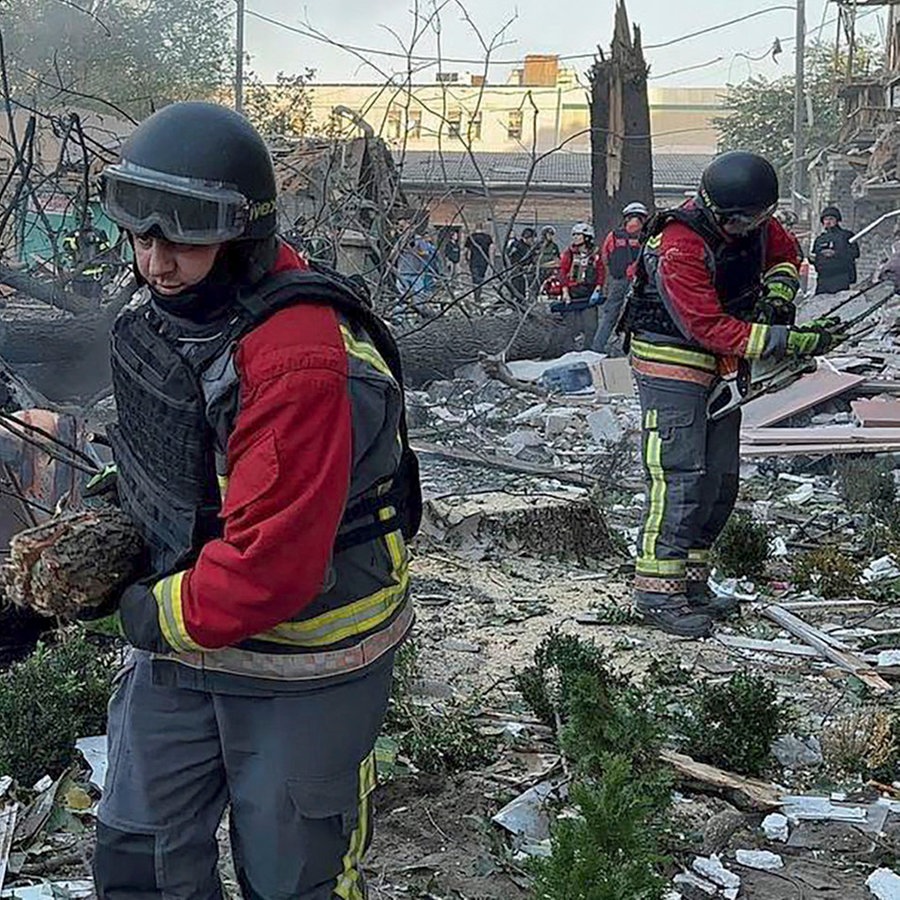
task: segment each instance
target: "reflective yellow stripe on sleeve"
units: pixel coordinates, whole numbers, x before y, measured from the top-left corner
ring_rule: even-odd
[[[795,279],[799,278],[799,272],[797,267],[791,263],[787,262],[781,262],[771,267],[764,275],[764,280],[775,276],[782,275]]]
[[[153,592],[157,602],[159,624],[165,640],[177,651],[195,651],[203,648],[195,642],[188,632],[185,624],[182,603],[182,585],[186,573],[182,571],[161,580],[154,585]]]
[[[765,350],[770,326],[758,323],[754,323],[751,327],[747,343],[744,354],[745,358],[754,359],[760,358]]]

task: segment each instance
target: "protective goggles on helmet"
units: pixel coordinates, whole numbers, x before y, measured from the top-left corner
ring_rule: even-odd
[[[739,212],[717,212],[717,219],[722,229],[731,234],[746,234],[758,228],[771,218],[777,208],[777,202],[768,207],[755,213]]]
[[[104,168],[101,178],[101,202],[106,215],[122,228],[136,234],[144,234],[156,226],[170,242],[187,244],[207,245],[225,242],[240,237],[249,222],[250,205],[246,197],[229,187],[159,172],[124,162]]]

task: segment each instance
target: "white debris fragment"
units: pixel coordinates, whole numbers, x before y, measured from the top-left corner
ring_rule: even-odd
[[[106,735],[79,738],[76,742],[75,747],[82,755],[91,769],[90,781],[93,786],[102,792],[105,783],[108,764],[107,750],[108,744]]]
[[[825,820],[851,822],[864,822],[868,816],[866,807],[850,806],[836,806],[829,797],[799,796],[786,796],[781,799],[785,812],[789,819],[794,821],[809,820]]]
[[[900,577],[900,568],[892,556],[888,555],[872,561],[862,572],[861,577],[864,583],[871,583],[879,581],[892,579]]]
[[[771,813],[763,821],[761,826],[766,836],[769,840],[781,842],[787,842],[789,835],[789,822],[786,816],[779,813]]]
[[[816,490],[815,486],[811,483],[805,483],[798,488],[786,497],[787,502],[798,505],[802,505],[808,502],[814,497]]]
[[[788,550],[787,544],[784,538],[780,536],[776,536],[773,540],[771,545],[772,551],[772,555],[777,558],[783,558],[787,556],[789,551]]]
[[[783,868],[784,864],[782,857],[776,854],[766,851],[736,850],[736,856],[737,862],[745,867],[766,871],[774,871]]]
[[[878,661],[877,663],[879,667],[893,667],[900,666],[900,650],[895,649],[880,651],[878,655]]]
[[[614,413],[609,407],[602,407],[586,416],[594,442],[598,444],[613,443],[620,441],[624,434],[624,429]]]
[[[691,872],[679,873],[674,877],[673,881],[676,887],[692,888],[705,894],[708,896],[713,897],[718,894],[718,887],[714,884],[698,876]]]
[[[714,854],[709,857],[697,857],[693,862],[692,867],[695,872],[715,884],[727,889],[732,888],[739,889],[741,882],[740,877],[723,866],[718,855]]]
[[[873,872],[866,881],[866,885],[874,896],[880,900],[900,900],[900,876],[890,869],[885,868],[881,868]]]

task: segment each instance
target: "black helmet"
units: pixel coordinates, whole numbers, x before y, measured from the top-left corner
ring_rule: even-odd
[[[276,234],[276,181],[272,161],[264,141],[244,117],[224,106],[200,102],[178,102],[165,107],[145,120],[125,142],[120,163],[106,167],[101,180],[103,207],[109,217],[126,230],[142,234],[155,227],[168,239],[176,243],[211,244],[235,240],[264,240]]]
[[[820,222],[824,222],[825,217],[834,217],[838,222],[842,222],[842,215],[840,210],[837,206],[828,206],[823,209],[820,216]]]
[[[719,224],[736,223],[743,231],[758,227],[776,210],[779,194],[778,176],[771,164],[764,157],[745,151],[731,151],[715,157],[702,174],[698,199],[703,207],[714,215]]]

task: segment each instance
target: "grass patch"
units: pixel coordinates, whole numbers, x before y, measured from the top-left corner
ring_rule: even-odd
[[[792,581],[798,589],[811,591],[826,600],[853,597],[858,595],[862,589],[860,567],[854,560],[835,546],[829,545],[808,552],[794,561],[792,569]]]

